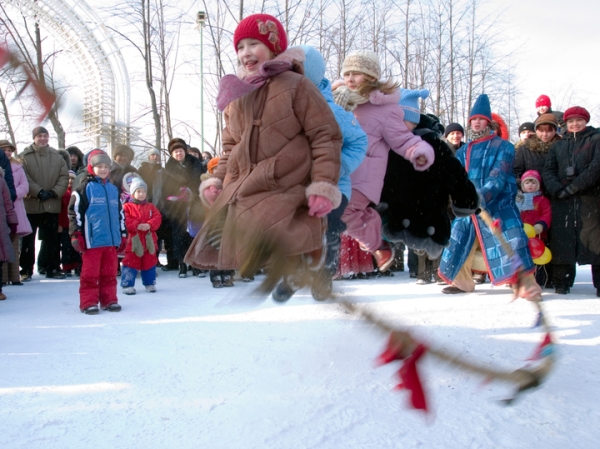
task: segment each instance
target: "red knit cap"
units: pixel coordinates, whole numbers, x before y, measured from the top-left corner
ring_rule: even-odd
[[[541,177],[538,171],[534,170],[528,170],[522,175],[521,180],[522,184],[527,179],[533,179],[537,181],[539,186],[540,184],[541,186]]]
[[[282,24],[273,16],[266,14],[254,14],[243,19],[239,24],[234,33],[233,43],[236,50],[239,42],[243,39],[250,38],[258,40],[268,47],[276,56],[286,50],[287,46],[287,38]]]
[[[537,98],[536,103],[536,109],[540,107],[545,106],[549,108],[551,108],[551,102],[550,98],[546,95],[541,95]]]
[[[569,108],[563,113],[563,119],[566,123],[570,118],[579,118],[584,119],[587,123],[590,119],[590,115],[588,111],[584,108],[579,106],[574,106]]]

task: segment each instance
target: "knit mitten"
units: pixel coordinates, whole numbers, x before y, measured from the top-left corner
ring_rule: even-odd
[[[138,257],[142,257],[144,250],[142,243],[138,234],[134,235],[131,240],[132,244],[132,250]]]
[[[146,247],[147,251],[151,254],[155,254],[155,250],[156,252],[154,241],[151,232],[147,232],[146,235]]]

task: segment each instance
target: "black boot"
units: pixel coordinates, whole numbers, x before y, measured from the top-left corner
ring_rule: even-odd
[[[223,284],[221,278],[221,271],[215,270],[210,270],[209,275],[213,288],[222,288]]]
[[[179,267],[179,278],[186,278],[187,276],[187,264],[183,263],[185,262],[180,262]]]

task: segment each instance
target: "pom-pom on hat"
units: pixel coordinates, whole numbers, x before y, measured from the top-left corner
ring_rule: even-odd
[[[247,17],[239,23],[234,33],[233,43],[237,52],[238,43],[243,39],[249,38],[258,40],[268,47],[276,56],[287,49],[287,38],[282,24],[273,16],[266,14],[255,14]]]
[[[418,124],[420,120],[420,108],[419,99],[426,99],[429,95],[429,90],[426,89],[418,90],[401,89],[401,97],[399,103],[404,112],[404,119],[413,123]]]
[[[535,121],[534,126],[535,124],[535,128],[537,131],[538,126],[543,125],[545,124],[554,126],[555,129],[558,129],[558,121],[555,115],[551,113],[544,113],[546,114],[541,114]]]
[[[344,60],[342,68],[342,75],[350,71],[363,73],[379,80],[381,76],[381,72],[380,63],[377,54],[368,50],[358,50],[350,53]]]
[[[131,182],[129,190],[131,196],[133,196],[136,190],[142,188],[147,190],[147,185],[141,177],[135,177]]]
[[[300,48],[305,52],[304,70],[304,74],[314,85],[319,86],[325,76],[326,65],[323,57],[320,52],[313,47],[306,45],[301,45]]]
[[[535,131],[534,127],[534,123],[530,122],[525,122],[520,125],[518,130],[519,134],[519,135],[524,131]]]
[[[461,132],[464,137],[465,132],[463,126],[457,123],[450,123],[446,128],[445,130],[444,137],[446,137],[451,133],[457,131]]]
[[[39,127],[34,128],[32,132],[32,137],[34,140],[36,136],[43,133],[48,134],[49,134],[48,130],[45,128],[41,126],[37,126]]]
[[[541,185],[541,177],[538,171],[534,170],[528,170],[522,175],[521,179],[521,183],[523,183],[528,179],[533,179],[537,181],[538,185]]]
[[[566,123],[570,118],[579,118],[584,119],[587,123],[590,119],[590,115],[588,111],[584,108],[579,106],[574,106],[569,108],[563,113],[563,119]]]
[[[477,117],[485,118],[488,122],[492,123],[492,115],[490,103],[487,94],[481,94],[476,100],[469,117],[469,121],[474,118]]]
[[[537,98],[536,103],[536,109],[540,107],[545,106],[549,108],[551,108],[551,102],[550,98],[546,95],[541,95]]]

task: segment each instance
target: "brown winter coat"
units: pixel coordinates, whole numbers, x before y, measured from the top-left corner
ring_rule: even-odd
[[[56,213],[60,213],[61,207],[61,200],[68,186],[68,182],[69,178],[67,165],[64,158],[54,149],[48,146],[40,148],[36,147],[32,144],[23,151],[20,156],[29,186],[29,193],[24,199],[24,203],[27,214]],[[41,189],[48,191],[54,191],[56,194],[56,198],[51,198],[44,202],[40,201],[37,196]]]
[[[321,93],[308,79],[300,75],[302,68],[295,64],[294,71],[286,71],[269,79],[261,88],[229,104],[225,114],[226,126],[223,132],[223,152],[212,178],[202,183],[201,192],[210,185],[215,185],[222,181],[223,190],[208,212],[206,221],[187,252],[185,261],[193,266],[205,268],[232,269],[239,268],[251,238],[260,235],[278,238],[282,248],[288,256],[304,254],[322,248],[326,220],[308,215],[307,197],[313,194],[327,196],[336,208],[342,199],[336,185],[339,177],[342,136],[334,116]],[[207,234],[222,220],[225,224],[216,226],[223,229],[219,251],[209,244]]]

